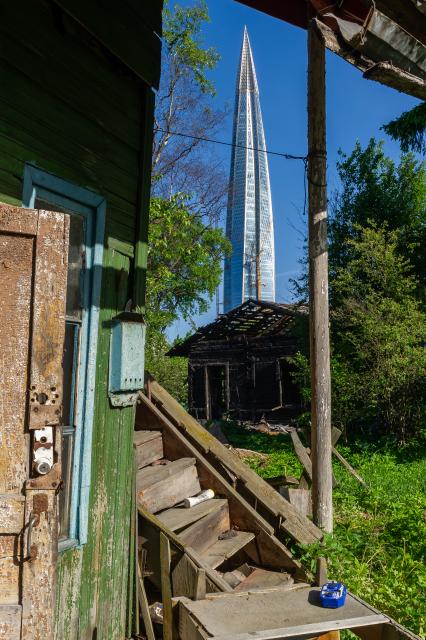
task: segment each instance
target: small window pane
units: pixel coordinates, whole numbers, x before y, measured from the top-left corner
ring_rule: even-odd
[[[63,410],[62,423],[65,425],[74,425],[74,414],[75,392],[76,374],[78,351],[78,342],[80,325],[74,323],[66,322],[63,359]]]
[[[73,454],[74,433],[65,431],[62,436],[62,485],[59,494],[59,539],[65,539],[69,537],[70,517],[71,485]]]
[[[82,312],[82,274],[84,267],[84,217],[77,215],[70,216],[70,230],[69,245],[68,270],[66,308],[66,316],[80,321]]]

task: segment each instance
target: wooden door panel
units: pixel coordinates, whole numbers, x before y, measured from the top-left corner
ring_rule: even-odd
[[[27,477],[27,458],[28,454],[27,437],[25,433],[26,405],[30,335],[34,252],[35,241],[34,237],[5,232],[0,228],[0,311],[1,315],[0,330],[0,411],[1,429],[0,460],[0,493],[20,493]]]
[[[61,213],[24,209],[0,204],[0,519],[0,638],[35,640],[53,639],[53,616],[55,573],[57,549],[57,493],[60,482],[60,464],[59,455],[62,394],[62,360],[65,325],[65,307],[69,217]],[[32,463],[35,448],[42,446],[34,429],[46,428],[53,435],[54,467],[44,475],[36,475]],[[44,449],[51,447],[48,441]]]

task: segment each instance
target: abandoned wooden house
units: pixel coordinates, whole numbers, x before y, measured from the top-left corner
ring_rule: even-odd
[[[307,308],[299,305],[281,304],[250,299],[238,307],[220,316],[213,322],[200,328],[183,342],[175,346],[168,352],[168,356],[183,356],[188,358],[188,404],[190,413],[198,419],[220,419],[226,415],[242,420],[255,420],[265,416],[268,421],[283,421],[297,415],[301,409],[301,400],[297,384],[292,376],[293,367],[291,357],[307,348],[308,324]]]

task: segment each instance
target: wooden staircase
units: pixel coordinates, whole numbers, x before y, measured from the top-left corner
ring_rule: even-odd
[[[416,640],[416,636],[350,593],[345,606],[337,610],[325,609],[319,606],[318,590],[310,583],[312,578],[287,548],[290,542],[312,543],[321,538],[321,532],[308,520],[206,431],[155,381],[150,380],[146,394],[141,394],[136,414],[134,441],[136,466],[136,502],[139,515],[137,526],[138,552],[137,556],[138,598],[147,640],[161,637],[165,640],[278,640],[282,638],[319,638],[337,640],[339,629],[350,629],[364,640]],[[213,489],[215,497],[190,508],[183,507],[183,501],[207,489]],[[150,607],[159,602],[162,615],[161,625],[153,625]]]
[[[200,569],[208,569],[214,591],[223,590],[243,589],[247,580],[251,590],[273,585],[277,587],[287,588],[295,582],[288,570],[294,572],[301,567],[296,561],[291,561],[286,551],[286,570],[273,571],[262,569],[254,563],[260,558],[256,546],[257,525],[243,529],[231,518],[230,501],[223,486],[221,495],[187,509],[182,504],[185,498],[192,497],[211,486],[200,480],[195,457],[184,456],[173,460],[164,457],[164,450],[169,448],[163,442],[162,431],[143,430],[135,432],[134,438],[138,468],[136,482],[138,506],[141,518],[142,547],[151,548],[156,545],[153,540],[161,531],[167,535],[169,540],[178,542],[182,549],[194,553]],[[147,554],[148,576],[158,586],[162,579],[152,571],[150,558]],[[183,590],[174,589],[174,596],[188,595]],[[149,533],[144,539],[144,531]]]

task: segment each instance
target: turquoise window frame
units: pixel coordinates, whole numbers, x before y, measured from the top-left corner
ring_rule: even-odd
[[[106,199],[89,189],[77,186],[37,167],[30,163],[26,163],[24,170],[23,192],[22,201],[24,207],[33,208],[37,198],[46,200],[72,212],[85,217],[86,270],[83,291],[84,299],[79,362],[79,374],[77,388],[77,402],[75,407],[76,425],[73,459],[73,474],[71,494],[69,538],[59,543],[59,551],[86,543],[88,535],[88,521],[91,475],[92,439],[95,398],[96,364],[103,258],[106,208]]]

